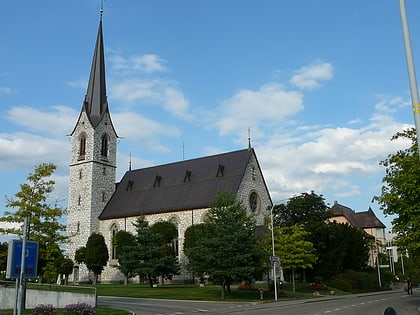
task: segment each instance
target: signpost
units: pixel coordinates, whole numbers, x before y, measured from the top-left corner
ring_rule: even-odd
[[[11,279],[16,279],[20,277],[21,269],[22,254],[23,240],[10,240],[8,248],[8,257],[6,273],[6,278]],[[26,241],[25,255],[24,266],[24,271],[23,276],[26,278],[37,278],[38,246],[38,242],[34,241]]]

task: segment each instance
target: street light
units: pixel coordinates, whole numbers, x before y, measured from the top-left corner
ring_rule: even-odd
[[[272,254],[273,272],[274,283],[275,297],[275,301],[277,301],[277,287],[276,270],[276,266],[274,242],[274,233],[273,216],[273,212],[274,204],[271,208],[270,213],[271,226],[272,250]]]

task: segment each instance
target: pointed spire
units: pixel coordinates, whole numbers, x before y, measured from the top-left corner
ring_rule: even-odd
[[[102,28],[102,16],[103,10],[101,9],[100,13],[101,15],[95,49],[93,59],[89,81],[84,103],[85,110],[88,115],[93,127],[96,127],[100,121],[103,115],[107,110],[106,82],[105,77],[105,65],[104,50]]]

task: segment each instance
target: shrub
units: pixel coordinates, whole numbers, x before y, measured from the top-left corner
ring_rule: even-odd
[[[56,310],[53,305],[49,304],[41,304],[39,305],[38,305],[33,309],[31,314],[34,315],[54,315],[58,314],[57,308]]]
[[[85,303],[80,303],[76,304],[72,304],[65,306],[65,307],[62,312],[63,315],[95,315],[96,313],[93,307]]]

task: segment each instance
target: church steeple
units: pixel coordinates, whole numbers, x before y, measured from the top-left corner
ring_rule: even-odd
[[[102,12],[101,14],[101,19],[99,25],[98,33],[96,43],[87,91],[84,102],[84,108],[93,127],[95,128],[99,123],[103,115],[108,109],[106,90],[105,63],[103,39],[102,28]]]

